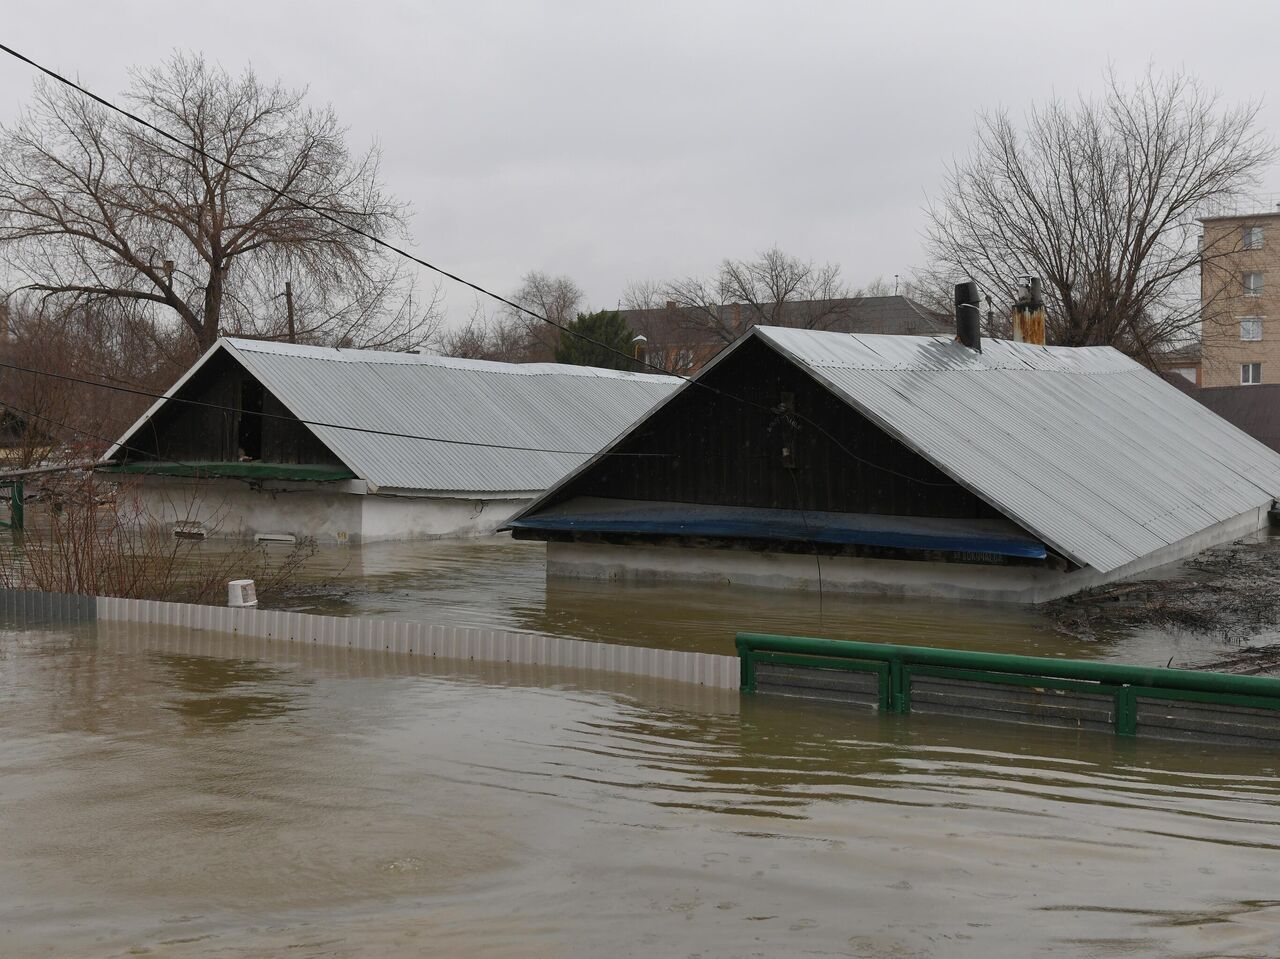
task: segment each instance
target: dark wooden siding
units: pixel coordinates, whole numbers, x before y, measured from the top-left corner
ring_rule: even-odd
[[[727,396],[694,386],[687,389],[634,433],[616,452],[659,455],[606,457],[562,491],[555,501],[581,496],[754,507],[960,518],[998,517],[997,511],[954,482],[926,460],[894,440],[803,371],[758,341],[749,341],[701,379]],[[788,415],[783,406],[792,397],[797,416]]]
[[[245,381],[257,382],[238,362],[225,353],[219,353],[195,374],[176,396],[208,405],[200,406],[179,402],[168,402],[129,442],[131,449],[122,452],[129,460],[196,461],[231,462],[240,459],[241,407]],[[261,462],[288,464],[323,464],[342,465],[339,459],[269,391],[264,391],[261,424]]]

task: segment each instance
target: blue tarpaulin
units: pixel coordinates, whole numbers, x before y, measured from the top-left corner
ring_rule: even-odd
[[[1045,545],[1004,519],[957,519],[717,506],[662,502],[578,498],[550,507],[539,514],[511,521],[506,528],[565,532],[654,534],[681,537],[702,537],[852,545],[906,549],[989,554],[1042,560],[1047,554]]]

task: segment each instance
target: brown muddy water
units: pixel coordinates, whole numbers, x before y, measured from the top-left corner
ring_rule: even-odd
[[[1105,659],[1146,665],[1191,664],[1239,648],[1239,642],[1211,635],[1180,634],[1162,630],[1119,630],[1088,641],[1066,634],[1034,606],[858,597],[833,593],[774,591],[727,585],[597,582],[545,577],[545,546],[498,537],[481,540],[374,544],[362,547],[324,547],[312,561],[293,595],[271,605],[334,615],[358,615],[514,630],[606,642],[731,654],[735,632],[749,631],[961,648],[1034,655]]]
[[[424,663],[411,657],[284,646],[174,630],[105,624],[68,629],[0,628],[0,956],[306,957],[819,956],[892,957],[1273,957],[1280,954],[1280,783],[1275,755],[916,716],[902,717],[532,669]]]

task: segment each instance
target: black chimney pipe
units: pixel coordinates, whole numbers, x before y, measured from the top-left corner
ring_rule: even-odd
[[[966,346],[978,352],[982,352],[980,327],[981,315],[978,285],[973,281],[955,284],[955,308],[957,339]]]

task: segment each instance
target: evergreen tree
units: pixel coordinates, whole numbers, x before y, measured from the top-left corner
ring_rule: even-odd
[[[563,332],[555,351],[556,361],[560,363],[633,371],[640,369],[640,364],[630,358],[633,354],[633,332],[616,309],[580,314],[566,326],[574,333]]]

